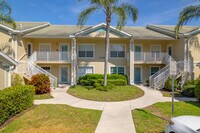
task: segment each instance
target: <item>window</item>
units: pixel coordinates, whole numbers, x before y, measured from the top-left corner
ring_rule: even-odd
[[[94,46],[92,45],[79,45],[78,51],[80,51],[78,53],[80,58],[93,58],[94,56]]]
[[[151,47],[151,57],[154,58],[160,58],[160,49],[161,49],[159,45],[156,46],[156,45],[152,46]]]
[[[32,53],[32,45],[30,44],[28,44],[27,53],[28,57],[30,57]]]
[[[41,67],[41,68],[50,73],[51,73],[51,68],[49,67]]]
[[[125,58],[125,45],[110,45],[110,57],[113,58]]]
[[[151,67],[151,75],[152,75],[159,71],[160,68],[158,67]]]
[[[110,67],[110,73],[113,74],[120,74],[124,75],[125,73],[125,68],[123,67]]]
[[[94,72],[94,71],[93,67],[85,66],[87,67],[79,67],[78,70],[78,77],[80,77],[87,74],[93,74]]]

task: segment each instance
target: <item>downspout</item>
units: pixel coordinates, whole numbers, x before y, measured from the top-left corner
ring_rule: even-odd
[[[130,58],[130,77],[129,82],[130,84],[134,84],[134,39],[132,35],[130,38],[130,56],[129,54]]]

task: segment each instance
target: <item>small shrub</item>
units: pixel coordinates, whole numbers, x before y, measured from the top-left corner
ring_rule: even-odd
[[[94,83],[93,87],[97,90],[102,91],[106,91],[106,92],[112,89],[116,88],[116,86],[112,84],[108,83],[107,86],[103,86],[103,84],[99,83]]]
[[[50,91],[50,82],[49,77],[44,74],[37,74],[33,76],[32,76],[31,80],[29,84],[35,86],[35,90],[36,94],[41,94],[50,93],[51,89]]]
[[[165,83],[164,89],[168,91],[172,91],[172,79],[169,77]],[[176,79],[174,82],[174,88],[175,92],[178,86],[178,83]]]
[[[23,85],[20,85],[11,87],[7,88],[3,89],[5,90],[0,90],[0,125],[1,125],[7,120],[11,117],[20,112],[29,108],[33,105],[34,95],[35,94],[34,90],[34,86]]]
[[[11,76],[11,86],[22,85],[23,85],[23,80],[19,74],[13,73]]]
[[[183,89],[181,93],[183,96],[190,97],[194,97],[194,93],[195,85],[187,84],[183,86]]]
[[[200,78],[196,80],[196,83],[194,91],[195,96],[199,102],[200,104]]]

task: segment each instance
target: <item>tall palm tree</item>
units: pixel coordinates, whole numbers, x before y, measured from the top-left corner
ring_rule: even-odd
[[[184,8],[179,15],[179,19],[177,24],[175,28],[175,32],[177,38],[178,36],[179,31],[182,26],[190,21],[194,20],[198,20],[200,17],[200,0],[198,0],[199,2],[199,4],[191,6],[189,6]]]
[[[10,25],[15,29],[16,28],[16,24],[14,20],[10,15],[12,11],[10,6],[9,5],[6,0],[0,0],[0,23],[9,24]]]
[[[97,11],[102,11],[105,13],[106,19],[106,30],[105,47],[106,55],[105,59],[104,68],[104,86],[108,85],[107,84],[107,72],[108,62],[109,46],[110,40],[109,36],[110,30],[110,25],[112,17],[112,15],[116,15],[118,20],[117,21],[117,28],[121,30],[121,29],[126,23],[129,17],[130,18],[131,18],[134,23],[137,20],[138,16],[138,11],[136,7],[131,4],[127,3],[123,3],[119,4],[120,0],[89,0],[91,6],[81,12],[78,19],[78,25],[82,26],[83,25],[84,25],[87,20],[89,16]],[[83,0],[78,0],[81,1]]]

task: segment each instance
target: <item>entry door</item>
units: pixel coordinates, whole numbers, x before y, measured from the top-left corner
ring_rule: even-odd
[[[142,53],[142,49],[141,45],[135,45],[135,59],[136,61],[140,61],[142,58],[142,54],[141,51]]]
[[[172,50],[172,46],[168,46],[168,47],[167,51],[170,56],[172,56],[173,51]]]
[[[67,66],[63,66],[61,67],[60,68],[60,82],[63,83],[68,83],[68,79],[69,75],[68,68]]]
[[[135,67],[134,70],[134,77],[135,83],[141,83],[141,68],[139,67]]]
[[[61,56],[61,60],[68,60],[68,45],[65,44],[61,44],[60,46]]]

